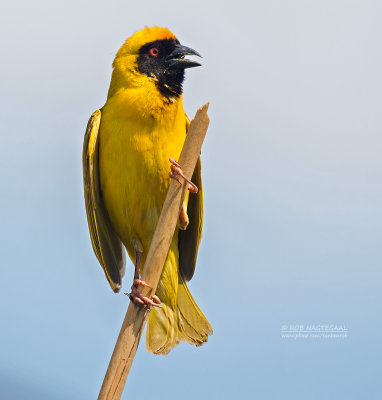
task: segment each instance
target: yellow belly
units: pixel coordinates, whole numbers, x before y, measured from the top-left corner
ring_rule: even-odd
[[[178,159],[185,139],[186,131],[186,120],[181,101],[176,107],[171,105],[170,111],[163,114],[164,118],[142,116],[132,115],[122,100],[117,97],[107,103],[102,110],[100,130],[99,155],[100,179],[103,200],[113,226],[128,251],[130,258],[134,260],[137,243],[141,245],[144,255],[148,250],[164,201],[169,183],[170,157]]]

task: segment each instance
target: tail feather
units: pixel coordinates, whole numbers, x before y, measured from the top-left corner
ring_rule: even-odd
[[[166,354],[179,343],[177,324],[177,316],[174,311],[176,308],[177,291],[179,282],[177,268],[177,252],[170,248],[161,276],[156,292],[161,301],[161,307],[152,309],[150,312],[148,319],[146,337],[146,347],[148,351],[157,354]],[[174,243],[174,248],[177,243]]]
[[[152,309],[148,318],[146,338],[146,347],[148,351],[157,354],[166,354],[181,341],[186,341],[197,346],[201,345],[208,340],[208,335],[212,335],[212,329],[210,324],[197,305],[190,292],[183,277],[178,271],[178,251],[177,236],[175,234],[162,273],[156,292],[161,301],[161,307]]]
[[[146,347],[148,351],[157,354],[168,354],[171,349],[176,346],[179,342],[176,315],[172,309],[166,304],[162,303],[161,307],[152,309],[150,312],[147,325],[146,340]]]
[[[208,336],[212,334],[212,328],[208,321],[197,305],[183,279],[180,275],[177,296],[177,302],[174,309],[163,303],[161,308],[154,308],[149,314],[146,337],[146,347],[148,351],[157,354],[166,354],[181,341],[186,341],[199,347],[208,340]]]
[[[178,322],[179,335],[181,339],[197,346],[201,345],[208,340],[208,336],[212,334],[212,327],[194,300],[183,278],[179,277],[179,282],[177,300]]]

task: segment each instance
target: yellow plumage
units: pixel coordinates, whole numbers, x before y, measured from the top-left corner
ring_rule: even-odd
[[[137,251],[142,252],[142,267],[145,260],[169,185],[170,157],[178,159],[184,142],[189,123],[183,109],[181,93],[171,92],[165,96],[158,88],[159,80],[164,78],[154,74],[142,73],[141,69],[146,71],[146,65],[138,67],[138,60],[144,46],[152,42],[159,43],[159,47],[175,41],[174,35],[165,28],[153,27],[139,31],[126,41],[116,55],[107,101],[102,109],[94,113],[89,123],[84,142],[84,183],[89,227],[95,252],[113,289],[119,291],[124,268],[124,263],[121,246],[124,245],[133,262]],[[149,315],[146,339],[147,350],[159,354],[167,354],[181,339],[198,346],[204,343],[212,332],[211,326],[193,299],[184,280],[192,277],[201,235],[203,207],[199,159],[193,178],[199,187],[199,194],[186,197],[184,206],[188,211],[190,221],[186,231],[176,229],[156,293],[162,304],[161,308],[154,308]],[[148,54],[147,63],[151,69],[151,60]],[[161,89],[166,93],[167,87]]]

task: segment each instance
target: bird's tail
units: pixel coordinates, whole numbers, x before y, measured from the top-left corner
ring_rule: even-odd
[[[177,287],[172,296],[170,296],[168,284],[166,293],[157,292],[161,300],[161,307],[152,309],[148,318],[146,338],[146,347],[148,351],[157,354],[166,354],[181,341],[186,341],[191,344],[199,346],[208,340],[208,336],[212,334],[212,329],[210,324],[194,300],[182,276],[177,273]],[[161,280],[166,277],[162,275]],[[166,264],[164,272],[166,274]]]
[[[192,296],[183,278],[179,275],[179,281],[177,297],[177,313],[178,323],[179,339],[198,346],[200,346],[209,339],[207,337],[213,333],[211,325],[198,306]]]

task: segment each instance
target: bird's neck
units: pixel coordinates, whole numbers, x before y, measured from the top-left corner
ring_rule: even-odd
[[[170,123],[180,116],[184,117],[184,113],[182,95],[172,101],[167,101],[159,91],[155,84],[141,87],[122,88],[118,90],[110,97],[109,96],[103,109],[112,111],[114,118],[130,120],[141,120],[142,123],[158,122],[163,123]]]
[[[128,118],[141,118],[143,119],[152,118],[160,120],[164,117],[171,120],[171,115],[175,116],[180,112],[184,112],[183,108],[182,95],[171,98],[166,96],[159,90],[156,78],[140,74],[136,69],[128,67],[124,71],[119,64],[114,65],[107,101],[104,107],[111,103],[115,105],[122,115]]]

